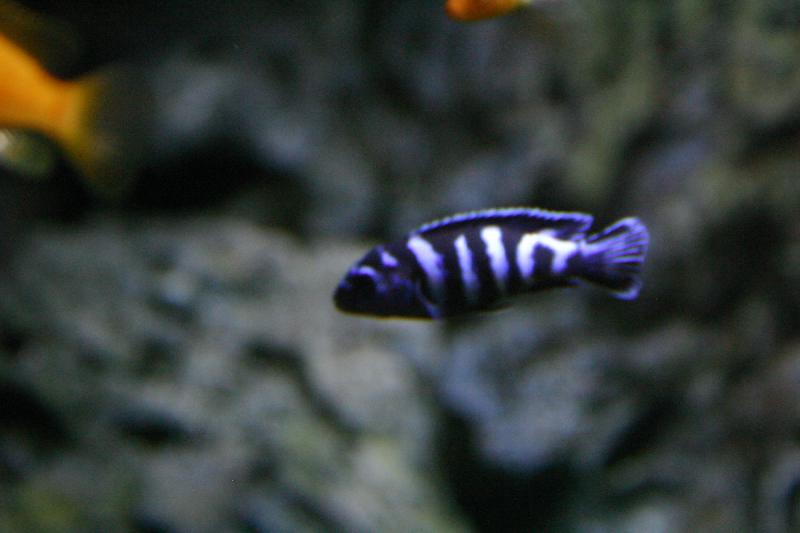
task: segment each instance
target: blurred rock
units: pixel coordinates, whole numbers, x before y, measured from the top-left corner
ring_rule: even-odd
[[[4,389],[3,462],[16,480],[2,488],[11,497],[0,502],[0,521],[51,530],[75,529],[96,519],[116,530],[130,521],[138,528],[183,531],[231,529],[235,517],[257,529],[272,527],[261,510],[279,504],[284,511],[275,524],[290,531],[311,525],[358,531],[397,529],[428,531],[459,530],[464,527],[438,488],[437,471],[432,468],[433,406],[409,364],[440,341],[431,325],[371,324],[336,314],[329,299],[332,287],[358,250],[324,245],[302,250],[289,238],[232,220],[154,221],[143,226],[110,220],[97,221],[92,230],[49,229],[38,232],[2,285],[2,312],[26,330],[25,352],[4,367],[3,374],[27,381],[26,389]],[[68,454],[106,480],[95,487],[81,479],[82,490],[69,489],[76,474],[70,470],[63,488],[57,472],[38,459],[34,449],[48,437],[38,431],[70,435],[69,443],[52,438],[50,454]],[[68,513],[50,526],[29,516],[23,494],[49,499],[52,488]],[[174,306],[154,305],[152,295],[164,290],[173,295],[175,279],[191,312],[176,313]],[[87,369],[82,356],[88,345],[106,361]]]

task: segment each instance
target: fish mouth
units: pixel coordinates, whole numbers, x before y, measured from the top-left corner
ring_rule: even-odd
[[[382,299],[382,294],[379,290],[374,274],[363,274],[356,272],[355,274],[351,273],[341,280],[334,294],[334,302],[340,310],[353,313],[374,313],[380,310]]]
[[[352,285],[346,280],[342,280],[339,284],[334,292],[333,297],[334,304],[339,310],[346,311],[352,311],[353,309],[354,297]]]

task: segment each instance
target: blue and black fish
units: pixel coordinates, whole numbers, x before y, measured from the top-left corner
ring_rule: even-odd
[[[592,216],[580,213],[562,213],[530,208],[503,208],[459,214],[424,225],[401,239],[372,249],[350,269],[335,291],[334,300],[341,311],[385,317],[439,318],[501,307],[514,295],[548,288],[572,286],[585,281],[604,287],[619,299],[632,299],[637,297],[642,285],[641,270],[650,239],[646,228],[636,217],[622,219],[598,233],[586,235],[593,221]]]

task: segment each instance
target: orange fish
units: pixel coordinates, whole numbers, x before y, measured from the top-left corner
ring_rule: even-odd
[[[448,0],[445,7],[447,13],[451,18],[461,21],[474,21],[499,16],[507,13],[523,5],[530,4],[531,0]]]
[[[0,128],[31,131],[44,135],[61,148],[69,162],[84,175],[92,186],[104,192],[113,193],[125,185],[141,159],[145,130],[141,116],[145,114],[143,84],[132,81],[130,74],[118,68],[84,76],[75,80],[63,80],[49,73],[37,58],[27,51],[42,52],[46,47],[41,44],[50,36],[42,34],[53,28],[50,24],[37,25],[37,16],[20,6],[5,0],[0,0]]]

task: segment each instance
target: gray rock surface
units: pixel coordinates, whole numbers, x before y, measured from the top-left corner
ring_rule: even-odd
[[[3,316],[12,317],[25,342],[3,360],[4,417],[15,421],[15,432],[4,436],[2,463],[16,478],[0,508],[3,529],[79,530],[90,526],[105,529],[157,527],[177,531],[217,531],[234,527],[263,531],[308,529],[453,531],[464,529],[433,468],[434,404],[411,367],[412,352],[432,350],[441,341],[430,325],[368,324],[330,312],[330,289],[357,249],[346,245],[301,248],[291,238],[230,219],[148,219],[144,225],[101,219],[80,230],[42,229],[20,255],[2,288]]]

